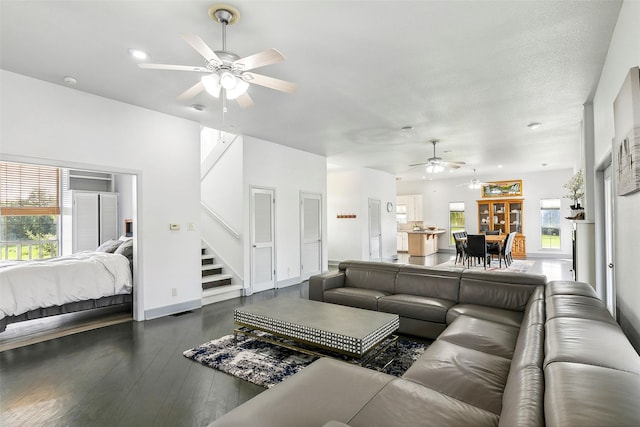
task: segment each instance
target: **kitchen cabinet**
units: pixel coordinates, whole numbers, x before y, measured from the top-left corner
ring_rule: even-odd
[[[396,202],[397,210],[398,214],[402,213],[402,215],[405,219],[406,222],[400,222],[405,223],[411,221],[423,221],[423,210],[422,195],[404,195],[402,196],[397,196]]]
[[[397,232],[397,251],[402,252],[408,252],[408,233],[406,232],[399,232],[401,231]]]

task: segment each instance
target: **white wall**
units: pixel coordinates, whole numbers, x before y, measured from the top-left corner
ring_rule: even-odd
[[[134,176],[127,174],[115,174],[114,179],[114,185],[115,183],[114,191],[118,193],[118,219],[119,223],[118,225],[119,235],[125,235],[124,220],[133,218],[134,206]]]
[[[640,65],[640,2],[626,0],[622,5],[593,102],[594,108],[595,158],[595,167],[601,166],[612,151],[612,141],[615,136],[615,126],[613,112],[613,103],[630,68]],[[638,247],[640,236],[640,192],[631,195],[620,197],[614,196],[615,219],[614,228],[615,260],[614,258],[616,295],[618,312],[618,320],[636,348],[640,350],[640,288],[638,284],[637,253],[634,249]],[[602,264],[606,261],[601,258],[597,261]]]
[[[573,170],[550,170],[545,172],[525,174],[516,177],[497,174],[478,174],[477,178],[483,181],[497,181],[513,179],[521,179],[523,183],[523,191],[524,207],[523,218],[524,226],[523,233],[526,238],[526,249],[528,257],[537,255],[570,257],[572,252],[571,245],[571,233],[572,225],[570,220],[562,220],[561,225],[561,250],[542,249],[540,238],[540,199],[561,198],[561,213],[563,217],[567,216],[571,213],[568,206],[573,203],[568,199],[562,197],[567,193],[563,186],[573,174]],[[448,208],[450,202],[465,202],[465,226],[468,232],[474,233],[478,232],[478,215],[477,200],[481,200],[481,190],[469,190],[466,186],[457,186],[469,180],[465,178],[449,178],[444,180],[397,182],[397,195],[423,194],[423,219],[425,225],[433,225],[447,229],[446,237],[450,235],[449,226],[449,213]],[[440,238],[439,243],[439,249],[456,249],[449,245],[449,238]]]
[[[326,158],[245,135],[243,141],[243,213],[245,244],[244,260],[249,260],[250,250],[249,246],[250,238],[250,187],[257,187],[275,189],[276,206],[275,210],[276,218],[276,279],[279,287],[299,283],[301,274],[300,265],[300,192],[321,194],[324,206],[327,196]],[[245,290],[250,280],[250,262],[244,263]],[[323,241],[327,241],[326,213],[323,212],[322,226],[323,230]],[[323,248],[323,271],[327,269],[327,244]]]
[[[76,167],[137,174],[137,240],[135,246],[137,261],[135,265],[136,285],[134,290],[135,318],[139,320],[199,306],[201,299],[199,244],[199,233],[186,231],[188,223],[198,223],[200,212],[199,151],[199,124],[5,71],[0,69],[0,81],[2,89],[1,103],[0,158],[8,160],[15,160],[69,167]],[[169,223],[181,224],[181,231],[169,231]],[[178,296],[172,296],[172,288],[176,288]]]
[[[230,144],[215,164],[202,179],[201,186],[201,197],[203,202],[214,212],[235,232],[239,234],[238,238],[203,209],[201,215],[201,234],[203,238],[231,270],[224,273],[235,275],[231,283],[244,285],[244,244],[246,237],[243,232],[243,137],[229,134],[223,134],[223,140],[213,153],[215,155],[219,148],[224,149],[223,144]],[[217,139],[218,131],[204,128],[202,132],[204,145],[212,146],[216,143],[210,141],[212,137]]]
[[[397,234],[395,212],[396,191],[394,175],[388,173],[365,168],[355,168],[351,169],[333,169],[328,172],[327,181],[328,194],[327,213],[329,248],[329,259],[333,262],[348,260],[369,260],[368,204],[369,199],[377,199],[381,202],[382,260],[387,261],[397,258]],[[393,202],[394,209],[390,214],[386,209],[387,202]],[[337,215],[355,214],[357,218],[337,218]]]

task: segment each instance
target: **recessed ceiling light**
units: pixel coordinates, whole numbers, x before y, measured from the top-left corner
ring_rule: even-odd
[[[137,59],[142,60],[146,59],[148,58],[148,54],[145,52],[141,50],[132,48],[129,48],[128,51],[131,56]]]
[[[496,166],[499,168],[500,168],[504,167],[501,165]]]
[[[191,108],[197,111],[203,111],[207,108],[204,105],[200,104],[195,104],[191,105]]]
[[[64,83],[68,84],[69,85],[73,85],[77,84],[77,79],[71,76],[65,76],[63,79]]]
[[[540,127],[541,125],[541,123],[537,122],[532,122],[527,125],[527,127],[530,129],[536,129]]]
[[[412,126],[405,126],[401,128],[401,131],[406,132],[412,131],[415,128]]]

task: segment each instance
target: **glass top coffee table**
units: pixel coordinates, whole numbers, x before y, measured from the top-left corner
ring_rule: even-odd
[[[297,298],[274,298],[238,308],[234,312],[234,321],[239,327],[234,330],[234,338],[239,334],[247,335],[304,353],[320,356],[331,356],[331,352],[355,358],[360,364],[364,364],[384,349],[398,341],[394,333],[399,328],[399,319],[398,315]],[[256,331],[263,331],[273,336],[266,337]]]

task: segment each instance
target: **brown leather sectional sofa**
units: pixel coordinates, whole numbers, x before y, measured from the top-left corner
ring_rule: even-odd
[[[547,283],[544,276],[509,273],[478,272],[470,270],[429,268],[395,264],[359,262],[343,262],[338,270],[310,278],[308,295],[313,299],[400,314],[400,332],[436,339],[401,378],[326,358],[318,360],[288,380],[241,405],[212,424],[222,426],[430,426],[640,426],[640,358],[589,284],[577,282],[556,281]]]

